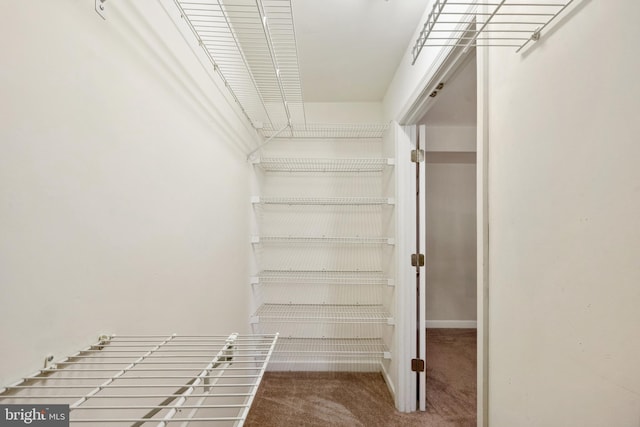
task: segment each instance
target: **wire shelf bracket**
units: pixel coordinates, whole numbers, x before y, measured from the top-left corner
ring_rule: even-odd
[[[575,0],[551,1],[528,1],[516,0],[476,1],[470,0],[464,1],[436,0],[412,48],[412,65],[414,65],[424,47],[462,47],[466,50],[471,47],[509,47],[516,48],[516,53],[521,51],[527,45],[540,39],[542,31],[563,12]]]

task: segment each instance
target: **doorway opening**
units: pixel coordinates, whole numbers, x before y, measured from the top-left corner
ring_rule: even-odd
[[[457,407],[461,416],[482,417],[483,387],[478,387],[482,372],[478,365],[484,359],[477,354],[484,354],[483,338],[477,333],[482,330],[484,312],[478,302],[483,296],[478,275],[484,275],[477,258],[483,256],[482,246],[486,244],[483,230],[478,230],[479,219],[478,210],[484,197],[484,188],[478,185],[479,173],[484,173],[484,164],[478,165],[478,68],[475,49],[451,55],[451,61],[438,76],[427,85],[409,123],[416,126],[417,143],[424,151],[423,175],[420,179],[423,212],[420,229],[425,259],[423,295],[417,298],[422,301],[423,320],[426,327],[426,390],[417,392],[420,406],[420,392],[426,397],[426,410],[431,405],[449,405]]]

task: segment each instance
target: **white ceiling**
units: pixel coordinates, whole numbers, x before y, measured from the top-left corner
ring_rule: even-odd
[[[411,40],[426,6],[426,0],[292,0],[304,102],[362,102],[381,101],[400,61]]]

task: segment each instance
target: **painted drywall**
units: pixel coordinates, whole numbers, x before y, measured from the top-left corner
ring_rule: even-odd
[[[383,98],[383,109],[384,117],[390,120],[395,120],[401,123],[405,123],[404,119],[411,110],[415,108],[414,102],[421,98],[423,92],[430,81],[437,73],[439,68],[444,62],[446,58],[444,51],[441,47],[425,47],[414,61],[413,47],[433,7],[435,0],[425,2],[424,14],[419,21],[420,23],[416,29],[410,43],[406,48]],[[446,36],[445,32],[440,36]]]
[[[472,126],[440,126],[438,119],[440,112],[434,120],[429,113],[420,121],[426,125],[426,160],[425,164],[426,182],[425,196],[426,200],[426,318],[428,327],[474,327],[476,320],[476,165],[475,153],[476,128]]]
[[[640,425],[640,266],[640,170],[638,166],[640,125],[637,115],[640,110],[640,57],[637,53],[639,3],[634,0],[580,2],[531,48],[522,54],[498,49],[488,51],[489,218],[489,425],[493,427],[566,427],[628,427]]]
[[[383,113],[385,118],[405,124],[416,124],[433,108],[438,111],[433,115],[440,125],[457,126],[465,125],[474,126],[476,122],[475,111],[475,76],[476,64],[474,47],[464,48],[461,44],[447,45],[431,39],[420,49],[417,40],[425,35],[420,33],[425,29],[426,23],[432,19],[430,13],[437,10],[435,0],[425,2],[424,14],[411,42],[407,47],[383,98]],[[446,10],[448,22],[460,22],[466,14],[474,13],[477,6],[472,3],[458,3],[457,5],[449,4]],[[448,29],[440,29],[436,39],[444,40],[448,37],[457,37],[465,24],[459,27],[451,25]]]
[[[315,102],[311,103],[305,103],[305,115],[308,123],[331,123],[340,124],[345,123],[349,124],[358,123],[383,123],[382,103],[378,102]]]
[[[230,333],[248,331],[249,169],[244,156],[254,137],[239,111],[229,106],[226,93],[218,89],[214,75],[202,67],[158,1],[107,2],[107,21],[93,11],[93,2],[62,1],[2,2],[0,10],[2,65],[0,69],[0,337],[0,384],[5,384],[40,368],[46,354],[60,358],[96,341],[98,334]]]
[[[437,96],[431,97],[432,105],[425,114],[430,125],[459,127],[457,126],[469,126],[475,128],[477,121],[477,65],[475,55],[475,49],[471,49],[465,60],[446,78],[441,80],[443,87],[435,92]],[[475,138],[474,138],[471,150],[475,150]]]
[[[440,90],[433,105],[419,122],[426,126],[426,192],[426,311],[427,327],[475,327],[477,319],[476,290],[476,133],[475,119],[476,113],[476,62],[472,56],[446,83],[444,89]]]
[[[461,126],[449,125],[443,126],[429,120],[420,121],[426,125],[426,151],[431,152],[443,152],[472,153],[476,151],[476,126]]]
[[[418,24],[424,0],[383,1],[360,1],[325,0],[321,1],[291,1],[295,21],[296,39],[304,99],[311,102],[362,101],[379,101],[384,94],[388,81],[392,76],[403,49],[408,42],[412,31]]]
[[[476,170],[474,152],[460,159],[438,152],[428,152],[426,156],[426,266],[427,281],[426,288],[426,318],[428,327],[474,327],[476,319],[476,198],[475,194]]]

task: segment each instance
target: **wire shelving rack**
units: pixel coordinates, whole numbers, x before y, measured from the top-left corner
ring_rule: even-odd
[[[200,425],[242,426],[277,342],[278,334],[213,336],[181,336],[175,335],[160,335],[103,336],[96,343],[25,378],[17,383],[0,390],[1,404],[69,405],[70,425],[120,425],[137,426],[149,423],[160,426],[189,423]]]
[[[370,139],[381,138],[389,127],[388,123],[293,123],[288,126],[285,124],[265,124],[260,131],[265,138],[277,136],[282,138],[345,139]]]
[[[393,238],[372,236],[286,236],[253,236],[252,241],[255,244],[276,244],[280,243],[289,244],[324,244],[357,245],[376,245],[387,244],[392,245],[395,243]]]
[[[378,197],[254,197],[251,203],[258,205],[284,205],[307,206],[367,206],[391,205],[395,204],[394,198]]]
[[[182,16],[186,20],[198,43],[202,48],[215,69],[219,72],[225,83],[256,128],[264,124],[298,121],[306,122],[299,71],[297,48],[291,0],[174,0]]]
[[[574,0],[447,0],[436,0],[412,48],[412,65],[416,62],[423,48],[428,47],[457,46],[465,48],[476,47],[510,47],[519,52],[530,43],[539,40],[542,33]]]
[[[265,322],[280,322],[311,323],[315,322],[344,324],[353,323],[363,324],[372,323],[393,324],[393,318],[382,304],[353,305],[345,304],[271,304],[267,303],[260,306],[254,315],[254,321]]]
[[[264,157],[256,160],[255,164],[265,171],[270,172],[342,172],[347,173],[370,172],[381,172],[388,166],[394,163],[393,159],[389,158],[305,158],[280,157]]]
[[[392,281],[381,271],[322,271],[278,270],[264,270],[252,278],[252,284],[284,284],[291,283],[301,285],[325,284],[344,285],[392,285]]]

